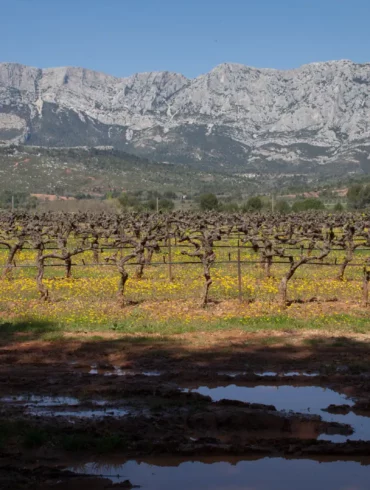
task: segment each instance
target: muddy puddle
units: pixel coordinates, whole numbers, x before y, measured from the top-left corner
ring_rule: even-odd
[[[260,377],[296,377],[300,376],[310,378],[321,376],[319,372],[294,371],[285,372],[267,371],[260,371],[252,373],[248,371],[218,371],[216,375],[223,376],[227,376],[233,378],[253,374]]]
[[[87,372],[91,375],[116,376],[128,376],[126,377],[134,376],[157,377],[161,376],[163,372],[157,371],[137,371],[129,369],[124,369],[118,366],[112,366],[108,367],[102,366],[98,366],[97,364],[93,364],[89,367],[75,367],[83,372]]]
[[[110,417],[119,418],[124,417],[130,414],[130,411],[124,409],[111,407],[111,408],[98,409],[94,408],[89,409],[83,408],[78,408],[66,410],[55,410],[50,407],[48,409],[30,408],[26,410],[27,414],[35,416],[50,417],[64,417],[68,419],[71,418],[82,418],[80,419],[89,418],[87,419],[96,418],[101,418]]]
[[[354,431],[352,435],[324,434],[319,435],[319,439],[335,442],[344,442],[348,439],[370,441],[370,417],[358,415],[350,411],[354,403],[351,399],[331,389],[315,386],[294,386],[290,385],[282,386],[274,386],[262,385],[251,387],[233,385],[213,387],[201,386],[195,389],[184,390],[194,392],[211,397],[216,402],[224,399],[268,405],[272,405],[279,411],[315,415],[319,415],[324,421],[331,422],[336,422],[350,425]],[[347,405],[349,413],[345,414],[331,413],[325,410],[331,405],[338,406]]]
[[[165,458],[161,460],[146,462],[129,461],[121,465],[117,464],[104,464],[90,463],[68,469],[86,475],[104,476],[115,484],[128,480],[134,485],[139,485],[142,489],[157,490],[189,489],[196,490],[212,489],[219,490],[307,490],[319,489],[332,490],[368,490],[370,477],[370,467],[356,462],[341,461],[335,462],[327,462],[299,459],[291,460],[280,458],[268,458],[252,461],[184,461]]]
[[[77,405],[81,402],[76,398],[72,397],[56,396],[41,396],[30,394],[26,394],[24,395],[8,396],[0,398],[0,403],[13,404],[44,407],[53,406],[72,406]]]
[[[125,407],[112,406],[108,401],[102,400],[94,400],[87,402],[82,402],[78,399],[73,397],[53,396],[21,395],[17,396],[9,396],[0,398],[0,402],[6,407],[20,410],[26,414],[34,416],[48,417],[82,418],[96,418],[113,417],[118,418],[126,416],[131,412]]]
[[[265,372],[256,372],[255,374],[262,377],[292,377],[302,376],[305,377],[315,377],[320,376],[320,373],[316,372],[304,372],[306,371],[301,372],[297,371],[281,372],[267,371],[263,371]]]

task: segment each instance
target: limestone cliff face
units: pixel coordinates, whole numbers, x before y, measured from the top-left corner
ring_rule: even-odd
[[[357,64],[344,60],[306,65],[294,70],[285,71],[252,68],[237,64],[222,64],[209,73],[190,80],[180,74],[165,72],[137,74],[127,78],[118,78],[80,68],[64,68],[38,69],[10,63],[0,64],[0,140],[51,146],[110,145],[157,159],[176,162],[190,162],[204,167],[220,166],[242,169],[265,169],[277,167],[286,170],[336,163],[354,167],[354,171],[369,166],[370,128],[370,64]]]

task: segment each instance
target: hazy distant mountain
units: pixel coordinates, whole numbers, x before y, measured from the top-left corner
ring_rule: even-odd
[[[314,171],[324,164],[338,172],[370,170],[370,64],[356,64],[349,61],[335,61],[306,65],[294,70],[257,69],[237,64],[222,64],[209,73],[190,80],[180,74],[165,72],[137,74],[127,78],[118,78],[80,68],[62,68],[40,69],[9,63],[0,64],[0,140],[44,146],[108,145],[160,161],[192,163],[201,168],[220,168],[241,171],[266,171],[299,172]]]

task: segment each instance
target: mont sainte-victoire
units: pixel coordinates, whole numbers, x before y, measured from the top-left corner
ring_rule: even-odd
[[[225,63],[194,79],[189,79],[180,74],[167,72],[139,73],[126,78],[119,78],[80,68],[61,68],[39,69],[12,63],[0,63],[0,141],[7,143],[26,144],[44,146],[111,146],[158,161],[192,163],[202,168],[277,169],[285,170],[315,168],[325,165],[356,171],[368,171],[370,167],[370,64],[358,64],[343,60],[309,64],[293,70],[257,69],[238,64]]]

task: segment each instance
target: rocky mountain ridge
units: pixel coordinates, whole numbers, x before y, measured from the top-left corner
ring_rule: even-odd
[[[338,172],[370,171],[370,64],[358,64],[344,60],[305,65],[297,69],[284,71],[252,68],[238,64],[225,63],[194,79],[188,79],[180,74],[165,72],[141,73],[125,78],[119,78],[80,68],[57,68],[39,69],[12,63],[0,63],[0,140],[42,146],[86,146],[108,145],[161,161],[189,163],[201,168],[222,168],[240,171],[312,172],[327,164]]]

